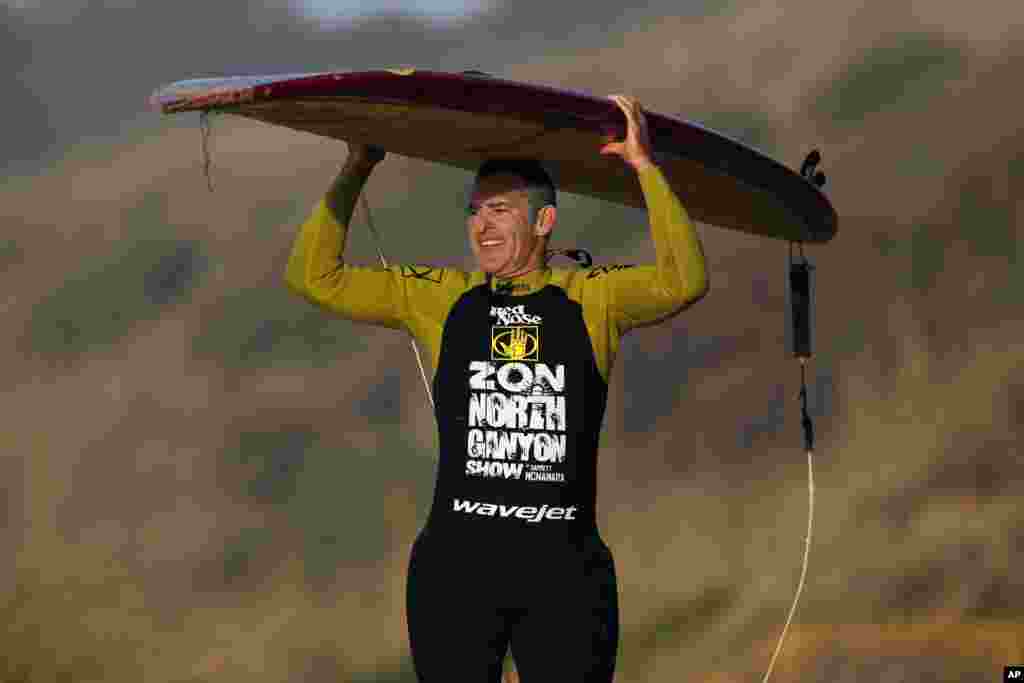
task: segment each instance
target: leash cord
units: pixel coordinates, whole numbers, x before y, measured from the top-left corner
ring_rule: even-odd
[[[203,162],[203,169],[209,191],[213,193],[214,189],[210,171],[212,163],[209,146],[212,130],[210,122],[210,110],[205,109],[200,112],[201,149]]]
[[[767,683],[772,673],[786,637],[804,587],[809,563],[809,555],[812,539],[814,512],[814,495],[815,491],[813,465],[813,424],[807,410],[807,395],[805,379],[805,359],[800,358],[801,378],[801,390],[799,396],[801,401],[802,421],[806,451],[808,474],[808,518],[801,571],[796,591],[785,623],[763,679],[761,683]]]
[[[375,246],[380,262],[385,269],[389,269],[389,265],[382,251],[382,241],[373,221],[370,207],[365,195],[365,191],[361,191],[359,196],[367,224],[372,234]],[[421,355],[415,340],[410,333],[410,341],[417,363],[422,381],[432,408],[432,410],[435,406],[433,396],[425,370]]]
[[[802,242],[798,246],[802,263],[797,264],[794,259],[794,244],[789,243],[790,286],[792,295],[793,333],[793,350],[800,363],[800,391],[798,397],[801,404],[801,419],[808,470],[808,520],[800,575],[797,587],[788,615],[765,674],[761,683],[768,682],[785,640],[805,584],[809,561],[809,555],[812,539],[814,512],[814,478],[813,467],[814,433],[813,422],[807,408],[806,361],[811,355],[811,328],[810,315],[811,301],[810,272],[812,268],[804,254]]]

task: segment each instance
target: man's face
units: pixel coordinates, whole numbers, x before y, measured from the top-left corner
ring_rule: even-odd
[[[533,226],[529,220],[529,204],[526,186],[522,179],[515,175],[499,174],[486,177],[476,184],[470,202],[470,215],[467,221],[470,246],[482,271],[501,277],[509,277],[530,271],[542,265],[545,239],[548,229],[541,227],[541,219]]]

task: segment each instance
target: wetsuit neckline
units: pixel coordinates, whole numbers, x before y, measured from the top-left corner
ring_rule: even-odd
[[[490,287],[491,291],[513,296],[521,296],[531,294],[540,290],[550,282],[551,272],[550,268],[543,267],[524,274],[508,278],[490,277]]]

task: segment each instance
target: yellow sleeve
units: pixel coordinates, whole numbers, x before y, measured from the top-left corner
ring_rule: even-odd
[[[608,267],[606,275],[600,279],[605,288],[610,316],[622,334],[637,326],[649,325],[673,316],[704,296],[708,290],[708,281],[703,251],[694,225],[659,168],[653,164],[638,173],[647,206],[651,235],[656,254],[656,264],[631,267]]]
[[[451,306],[469,286],[469,275],[457,270],[414,265],[394,265],[387,268],[348,265],[342,260],[348,228],[357,198],[369,173],[356,171],[341,175],[327,197],[321,200],[301,227],[293,245],[285,273],[285,283],[292,291],[319,306],[344,318],[409,331],[426,349],[430,360],[436,365],[444,320]]]
[[[291,290],[315,304],[348,319],[402,329],[408,314],[408,300],[399,268],[367,267],[346,264],[341,258],[347,238],[347,224],[333,215],[325,200],[321,200],[301,228],[293,246],[286,270],[285,282]]]

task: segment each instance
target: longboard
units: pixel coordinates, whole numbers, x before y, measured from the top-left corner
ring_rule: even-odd
[[[637,176],[618,158],[599,155],[598,150],[611,137],[623,139],[626,119],[609,98],[497,78],[478,72],[445,72],[411,69],[385,70],[311,73],[182,80],[160,88],[150,98],[151,105],[165,114],[190,111],[213,111],[229,113],[345,141],[377,145],[392,153],[475,171],[487,157],[538,158],[551,172],[558,189],[634,207],[645,207]],[[762,236],[800,242],[828,242],[837,232],[837,215],[829,200],[815,183],[751,147],[699,124],[645,110],[652,143],[659,164],[690,215],[698,221]]]

